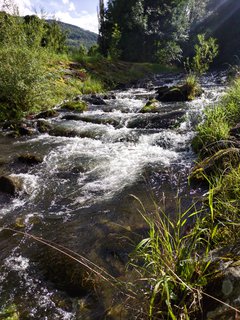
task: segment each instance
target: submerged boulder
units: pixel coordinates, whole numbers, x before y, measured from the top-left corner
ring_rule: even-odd
[[[23,183],[22,179],[18,177],[8,176],[1,176],[0,179],[0,192],[6,193],[12,195],[12,196],[21,191],[23,187]]]
[[[160,111],[158,109],[160,105],[159,103],[160,102],[155,99],[152,99],[148,100],[144,107],[140,110],[140,113],[155,113]]]
[[[99,105],[106,105],[106,103],[100,95],[92,94],[90,95],[86,95],[82,97],[82,101],[83,99],[84,101],[90,103],[88,104]]]
[[[56,110],[50,109],[45,111],[38,113],[40,114],[37,114],[35,118],[37,119],[41,119],[41,118],[43,119],[57,117],[59,114]]]
[[[111,125],[115,127],[117,127],[120,123],[120,121],[116,119],[109,117],[94,116],[73,114],[67,114],[63,116],[62,119],[67,120],[82,121],[84,122],[96,124]]]
[[[76,129],[64,127],[65,126],[58,126],[54,127],[51,131],[50,129],[49,134],[52,136],[56,136],[56,137],[60,136],[65,137],[74,137],[79,136],[79,131],[76,130]]]
[[[138,128],[144,129],[142,128],[149,129],[166,129],[174,127],[179,123],[180,119],[184,116],[185,112],[181,110],[176,110],[178,111],[174,111],[163,114],[154,114],[148,115],[146,114],[137,116],[128,122],[127,127],[130,128]]]
[[[22,163],[29,165],[35,165],[39,164],[43,162],[43,157],[42,157],[38,155],[30,154],[26,153],[28,154],[23,154],[19,156],[18,157],[18,161],[20,161]]]
[[[194,91],[194,95],[191,87],[186,84],[182,85],[169,87],[165,86],[161,87],[157,89],[157,94],[156,99],[162,102],[181,102],[190,101],[199,96],[203,93],[201,88],[196,88],[198,89]]]
[[[42,120],[38,120],[36,126],[37,130],[41,133],[47,133],[53,128],[52,124],[47,121],[48,120],[40,119]]]

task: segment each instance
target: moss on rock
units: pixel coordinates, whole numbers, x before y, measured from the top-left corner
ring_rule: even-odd
[[[84,101],[69,101],[67,102],[66,102],[61,105],[61,109],[64,109],[69,111],[73,111],[82,112],[87,110],[87,103]]]

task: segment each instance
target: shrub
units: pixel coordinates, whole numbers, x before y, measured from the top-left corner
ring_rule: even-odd
[[[218,47],[217,41],[216,39],[211,37],[207,39],[206,39],[204,34],[199,34],[197,37],[198,43],[194,46],[195,51],[195,55],[190,63],[189,57],[185,63],[185,68],[186,68],[188,72],[193,73],[196,75],[200,76],[209,70],[210,65],[218,54]]]
[[[10,46],[0,47],[0,106],[2,110],[2,117],[6,117],[10,118],[22,116],[23,113],[31,110],[36,106],[36,102],[41,93],[40,85],[42,84],[44,77],[44,70],[42,60],[41,52],[32,50],[25,46],[20,47],[11,45]]]

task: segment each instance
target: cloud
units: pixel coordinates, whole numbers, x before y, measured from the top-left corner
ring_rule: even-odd
[[[31,8],[31,0],[14,0],[16,1],[11,1],[11,4],[10,13],[15,4],[16,5],[19,11],[20,15],[25,15],[34,13],[33,12],[33,10]],[[2,0],[0,0],[0,8],[2,8],[4,1]]]
[[[72,11],[76,10],[75,6],[73,2],[71,2],[70,1],[68,10],[71,11]]]
[[[76,8],[73,1],[67,0],[62,0],[63,4],[68,6],[65,10],[60,7],[58,3],[57,7],[62,9],[56,10],[51,14],[48,15],[49,18],[53,17],[60,20],[60,21],[79,26],[80,27],[86,30],[89,30],[96,33],[98,32],[98,27],[97,12],[88,12],[86,11],[76,12]],[[18,6],[20,15],[25,16],[23,15],[27,15],[36,14],[33,6],[34,2],[39,3],[32,0],[15,0],[14,3]],[[56,1],[53,0],[50,2],[52,7],[56,8],[55,4],[57,4]],[[0,9],[3,4],[3,0],[0,0]]]
[[[80,27],[86,30],[89,30],[96,33],[98,32],[98,26],[97,13],[89,13],[85,11],[86,12],[76,13],[75,11],[75,16],[73,17],[70,12],[67,12],[59,11],[55,13],[56,20],[57,19],[61,20],[60,21],[79,26]]]

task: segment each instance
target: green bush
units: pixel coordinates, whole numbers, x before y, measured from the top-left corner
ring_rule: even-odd
[[[2,118],[10,118],[21,117],[23,113],[32,110],[36,105],[37,101],[40,97],[41,93],[41,88],[44,78],[44,72],[42,55],[40,50],[36,51],[32,50],[25,46],[20,47],[12,45],[8,46],[0,47],[0,105]]]
[[[196,75],[200,76],[209,70],[210,65],[218,54],[218,49],[219,47],[216,39],[211,37],[207,39],[206,38],[204,34],[199,34],[197,37],[198,43],[194,46],[195,52],[195,54],[191,62],[190,61],[189,57],[185,63],[185,67],[187,70],[187,72],[193,73]]]

